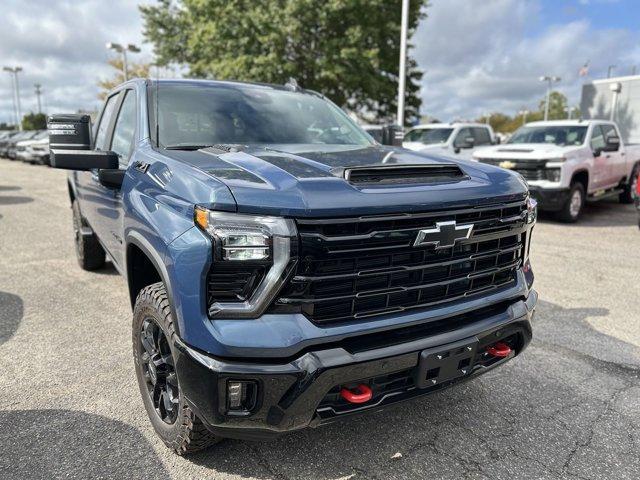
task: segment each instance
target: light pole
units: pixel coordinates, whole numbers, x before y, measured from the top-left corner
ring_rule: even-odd
[[[3,70],[8,72],[12,74],[12,79],[14,94],[14,109],[16,117],[16,123],[20,131],[22,130],[22,120],[20,103],[18,73],[22,71],[22,67],[18,66],[12,67],[4,66]]]
[[[37,102],[38,112],[40,115],[42,113],[41,104],[41,96],[42,92],[41,88],[41,84],[37,83],[35,85],[34,83],[35,93],[37,98]]]
[[[522,116],[522,125],[525,125],[527,116],[530,112],[526,109],[525,109],[518,111],[518,114]]]
[[[122,54],[123,60],[123,64],[124,82],[128,81],[128,72],[127,55],[127,51],[134,53],[140,53],[140,48],[133,44],[123,45],[116,43],[110,42],[106,44],[106,48],[117,52]]]
[[[552,82],[559,82],[562,78],[555,76],[541,76],[539,80],[543,82],[547,82],[546,98],[545,103],[544,121],[548,121],[549,108],[549,104]]]
[[[406,60],[407,38],[408,24],[409,4],[409,0],[402,0],[402,7],[400,52],[399,71],[398,103],[397,110],[397,122],[398,126],[403,127],[404,123],[405,98],[406,78]]]
[[[616,65],[609,65],[608,68],[607,78],[611,78],[611,74],[613,69],[616,68]]]

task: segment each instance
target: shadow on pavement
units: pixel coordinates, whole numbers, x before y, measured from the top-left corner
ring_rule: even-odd
[[[249,443],[226,441],[189,459],[196,464],[230,474],[264,479],[312,478],[316,479],[361,478],[608,478],[612,471],[619,478],[635,478],[640,466],[636,443],[640,438],[640,422],[637,414],[640,370],[616,359],[602,360],[591,355],[596,345],[619,352],[623,357],[640,356],[639,348],[597,332],[586,321],[588,317],[607,315],[608,310],[597,308],[567,309],[542,301],[533,327],[536,338],[528,350],[507,365],[473,381],[385,411],[366,415],[341,423],[288,435],[270,443]],[[552,343],[559,335],[567,339],[565,346]]]
[[[24,313],[23,301],[19,296],[9,293],[0,291],[0,345],[1,345],[11,338],[15,333],[23,317]]]
[[[112,262],[108,261],[107,261],[103,267],[97,270],[95,270],[91,273],[99,274],[100,275],[115,276],[119,275],[119,273]]]
[[[75,411],[53,409],[49,410],[32,410],[0,411],[0,443],[2,450],[0,457],[0,478],[23,479],[78,478],[140,479],[151,480],[170,477],[151,446],[140,432],[132,426],[98,415]]]
[[[21,187],[17,186],[6,186],[0,185],[0,192],[5,191],[16,191],[21,190]]]
[[[602,201],[586,204],[582,216],[579,221],[573,224],[562,223],[557,220],[552,212],[539,211],[539,220],[548,223],[556,223],[561,226],[569,228],[592,227],[625,227],[637,225],[637,214],[633,205],[620,204],[619,202],[612,200],[602,200]]]
[[[33,201],[33,197],[21,196],[0,196],[0,206],[7,205],[15,205],[20,204],[29,203]]]

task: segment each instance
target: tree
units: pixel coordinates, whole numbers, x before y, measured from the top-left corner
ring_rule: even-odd
[[[35,113],[31,112],[23,116],[22,122],[22,126],[23,130],[41,130],[46,129],[46,115],[43,113]]]
[[[98,86],[102,89],[99,94],[99,98],[104,99],[108,92],[125,81],[124,77],[123,60],[119,55],[117,58],[108,59],[108,63],[117,71],[110,79],[98,81]],[[149,76],[150,64],[144,63],[136,63],[128,62],[127,69],[129,78],[144,78]]]
[[[561,119],[567,119],[567,97],[563,94],[557,91],[552,91],[549,96],[549,113],[548,120]],[[545,104],[546,98],[543,98],[539,104],[540,111],[544,112],[545,108]]]
[[[13,130],[15,129],[15,125],[6,123],[7,122],[1,122],[0,125],[0,131],[7,130]]]
[[[401,0],[160,0],[159,5],[140,6],[144,24],[144,36],[151,42],[160,65],[181,64],[188,66],[190,76],[283,84],[294,77],[301,87],[319,91],[339,105],[368,121],[387,121],[394,118],[397,102],[398,66],[400,42]],[[421,74],[414,59],[408,57],[407,64],[406,122],[410,124],[417,119],[421,101],[418,95]],[[409,35],[413,34],[424,13],[425,0],[413,0],[409,15]]]

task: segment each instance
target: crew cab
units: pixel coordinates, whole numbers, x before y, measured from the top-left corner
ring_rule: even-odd
[[[528,253],[537,210],[520,175],[497,167],[431,156],[377,143],[323,95],[289,84],[285,86],[213,81],[136,79],[120,85],[108,95],[93,132],[87,115],[53,115],[48,118],[52,167],[67,169],[77,257],[82,269],[101,269],[107,258],[124,277],[133,310],[133,359],[143,402],[156,433],[179,455],[201,449],[223,438],[262,439],[330,422],[435,392],[503,365],[521,353],[531,340],[531,320],[537,300]]]
[[[496,143],[496,137],[490,125],[475,123],[457,123],[434,123],[415,126],[406,133],[403,142],[403,147],[415,151],[426,151],[435,155],[451,156],[457,158],[471,159],[474,148],[489,145]]]
[[[555,212],[560,220],[568,222],[578,221],[586,200],[598,200],[616,195],[623,204],[633,202],[633,183],[640,170],[640,146],[623,144],[617,125],[613,122],[601,120],[565,120],[529,123],[517,130],[505,145],[477,149],[473,155],[475,160],[513,170],[521,174],[528,183],[532,196],[537,199],[539,209]]]

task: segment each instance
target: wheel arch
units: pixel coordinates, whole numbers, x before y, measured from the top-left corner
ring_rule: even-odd
[[[170,281],[170,277],[160,253],[152,246],[148,240],[136,232],[132,232],[128,235],[125,253],[125,259],[127,280],[132,310],[135,305],[135,302],[139,292],[145,287],[156,282],[162,282],[166,288],[172,315],[174,319],[174,325],[179,336],[178,328],[179,324],[174,305],[172,285]]]
[[[589,173],[587,169],[582,169],[573,173],[570,184],[572,184],[577,181],[583,185],[584,189],[585,195],[588,194],[589,182]]]

